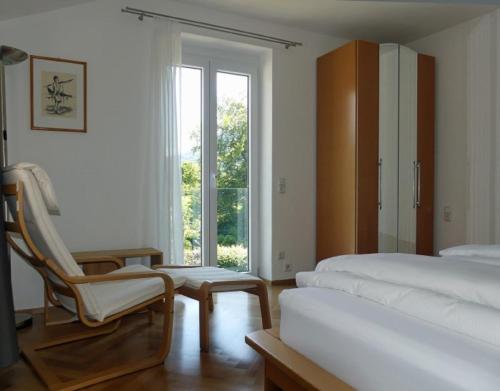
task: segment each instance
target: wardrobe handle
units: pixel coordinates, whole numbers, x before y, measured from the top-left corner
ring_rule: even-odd
[[[416,165],[417,184],[417,188],[416,192],[417,194],[416,199],[416,207],[419,208],[421,207],[421,162],[417,160]]]
[[[417,162],[415,161],[413,161],[413,180],[412,184],[413,188],[413,208],[415,209],[417,206],[417,198],[416,194],[417,190],[417,183],[416,185],[417,179]]]
[[[379,196],[378,202],[378,206],[379,210],[382,210],[382,165],[383,161],[381,157],[378,161],[379,180],[379,187],[378,198]]]

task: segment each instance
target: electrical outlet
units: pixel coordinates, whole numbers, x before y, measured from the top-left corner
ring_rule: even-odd
[[[452,220],[452,210],[450,206],[445,206],[443,212],[443,218],[445,222],[451,222]]]
[[[291,263],[284,263],[283,267],[283,271],[286,272],[292,272],[293,268]]]
[[[280,251],[278,254],[278,260],[284,260],[286,258],[286,254],[285,251]]]

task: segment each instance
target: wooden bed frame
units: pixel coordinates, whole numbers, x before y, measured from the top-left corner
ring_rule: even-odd
[[[280,340],[279,328],[275,328],[253,332],[245,337],[246,343],[259,353],[265,359],[265,391],[308,391],[313,390],[336,391],[352,391],[356,390],[332,374],[323,369],[303,355],[292,349]]]

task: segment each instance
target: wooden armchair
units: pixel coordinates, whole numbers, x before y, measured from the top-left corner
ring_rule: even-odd
[[[169,351],[171,343],[173,311],[174,282],[167,274],[156,272],[142,265],[124,266],[121,260],[111,256],[90,260],[81,260],[80,264],[97,263],[109,263],[117,266],[115,271],[101,275],[86,275],[67,249],[56,231],[48,213],[48,209],[37,180],[29,170],[21,169],[10,169],[3,172],[2,192],[13,220],[5,223],[7,241],[15,252],[39,273],[45,284],[45,306],[49,303],[62,308],[72,314],[82,323],[75,334],[73,325],[67,325],[73,332],[69,334],[62,334],[58,332],[49,340],[37,341],[33,340],[21,346],[23,355],[48,387],[55,390],[74,390],[147,368],[162,364]],[[157,351],[152,356],[124,365],[117,366],[88,375],[82,378],[69,380],[52,372],[38,356],[40,350],[46,349],[88,338],[110,334],[117,330],[123,317],[139,311],[150,310],[154,307],[163,311],[162,340]],[[109,297],[117,297],[116,290],[122,290],[119,302]]]

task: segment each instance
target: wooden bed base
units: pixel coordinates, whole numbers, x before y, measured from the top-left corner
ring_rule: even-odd
[[[292,349],[280,340],[279,335],[279,328],[257,331],[246,336],[246,343],[263,356],[265,363],[265,391],[304,391],[314,390],[337,391],[355,391],[352,387],[339,379],[296,351]]]

